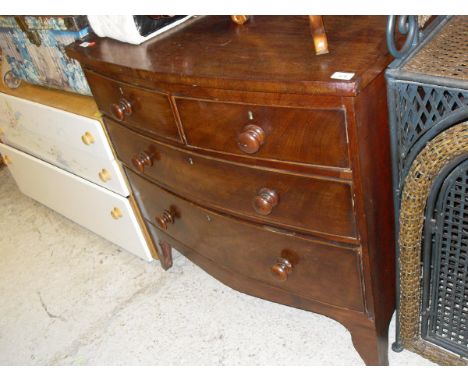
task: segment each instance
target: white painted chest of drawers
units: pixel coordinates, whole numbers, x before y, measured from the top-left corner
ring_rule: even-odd
[[[134,254],[148,261],[157,256],[154,248],[147,238],[146,228],[142,224],[129,190],[125,176],[116,160],[104,129],[99,119],[78,114],[82,107],[77,104],[77,113],[73,113],[73,104],[65,110],[54,106],[66,99],[67,106],[74,97],[81,102],[92,102],[91,99],[83,101],[85,97],[24,85],[28,89],[16,89],[14,95],[0,92],[0,141],[0,152],[18,186],[23,193]],[[52,106],[37,102],[39,93],[47,103],[46,95],[50,93],[55,97],[55,102],[51,102]]]

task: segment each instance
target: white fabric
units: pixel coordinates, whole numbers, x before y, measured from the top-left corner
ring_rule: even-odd
[[[149,39],[158,35],[176,26],[192,16],[188,16],[158,30],[145,37],[140,35],[137,29],[132,15],[87,15],[89,22],[94,32],[100,37],[109,37],[124,42],[136,45],[138,45]]]

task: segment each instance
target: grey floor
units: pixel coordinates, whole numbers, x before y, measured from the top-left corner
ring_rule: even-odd
[[[167,272],[162,271],[157,262],[146,263],[20,193],[6,168],[2,168],[0,175],[0,365],[310,365],[363,365],[352,346],[350,335],[340,324],[322,316],[268,302],[236,292],[218,282],[180,255],[176,256],[174,266]],[[433,365],[428,361],[406,350],[398,354],[390,351],[390,365]],[[390,338],[394,336],[392,323]]]

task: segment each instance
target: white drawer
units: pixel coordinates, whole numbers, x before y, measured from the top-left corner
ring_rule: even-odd
[[[136,255],[148,261],[153,259],[140,226],[130,203],[128,199],[31,156],[0,143],[0,152],[5,156],[8,167],[18,186],[23,193],[60,213],[70,219],[96,233]],[[121,216],[116,219],[112,216],[111,211],[121,212]]]
[[[94,157],[106,158],[112,160],[114,156],[102,126],[99,121],[23,99],[0,93],[0,127],[3,131],[5,140],[14,139],[19,146],[24,148],[27,143],[30,131],[41,137],[43,142],[52,139],[56,142],[61,142],[61,148],[63,152],[72,147]],[[36,148],[40,148],[42,142],[38,140]],[[24,144],[20,144],[21,138],[25,140]],[[83,139],[89,143],[85,143]]]
[[[114,158],[101,124],[97,121],[21,99],[0,94],[0,127],[3,131],[2,140],[9,145],[20,149],[35,156],[124,196],[128,196],[130,192],[121,169],[119,165]],[[94,137],[99,137],[100,145],[95,138],[94,144],[85,145],[80,137],[78,140],[73,132],[85,130]],[[99,152],[99,146],[103,147],[104,155],[95,156],[96,148]],[[75,140],[77,144],[71,144],[67,137]],[[59,128],[60,123],[68,124]],[[50,134],[55,130],[58,134]],[[34,117],[35,124],[31,121]],[[47,125],[52,127],[47,129]]]
[[[53,138],[45,137],[30,131],[19,133],[12,128],[2,139],[5,143],[35,156],[72,173],[124,196],[128,196],[130,192],[122,170],[116,160],[100,157],[95,157],[82,150],[72,147],[66,147],[63,141],[58,141]]]

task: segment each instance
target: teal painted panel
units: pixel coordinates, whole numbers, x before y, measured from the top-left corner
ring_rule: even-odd
[[[29,83],[78,93],[86,95],[92,95],[83,72],[78,62],[68,57],[65,52],[66,46],[87,35],[89,31],[87,27],[77,31],[71,31],[63,30],[64,24],[59,18],[55,21],[48,21],[48,26],[57,29],[35,29],[41,40],[41,45],[37,46],[31,43],[24,32],[19,28],[13,17],[0,17],[0,46],[6,60],[15,76]],[[37,22],[37,27],[45,27],[44,21]],[[27,18],[28,25],[33,25],[32,17]]]

